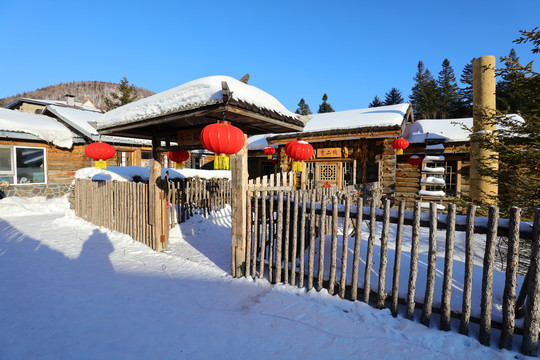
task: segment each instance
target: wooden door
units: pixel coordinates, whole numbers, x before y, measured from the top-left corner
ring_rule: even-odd
[[[336,186],[340,187],[341,183],[342,166],[342,162],[318,162],[316,172],[316,186],[320,188],[321,187]]]

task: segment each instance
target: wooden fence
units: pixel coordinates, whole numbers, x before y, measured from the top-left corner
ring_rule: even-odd
[[[169,229],[196,214],[207,216],[211,210],[217,210],[224,207],[226,203],[230,203],[230,182],[226,179],[201,179],[196,177],[187,179],[166,181],[162,182],[161,195],[153,200],[149,195],[149,185],[143,182],[105,181],[96,181],[81,179],[76,179],[72,199],[72,207],[78,216],[96,225],[101,226],[130,235],[133,239],[147,245],[157,251],[167,247]],[[164,215],[159,217],[157,226],[161,226],[161,233],[165,236],[157,236],[153,229],[152,213],[155,207]]]
[[[429,213],[421,213],[420,202],[415,202],[414,211],[406,211],[403,201],[397,209],[390,209],[390,201],[385,199],[383,209],[377,209],[375,200],[365,208],[363,199],[346,196],[344,205],[338,204],[338,195],[328,196],[324,193],[319,197],[316,192],[294,191],[285,183],[270,184],[264,180],[250,182],[247,205],[246,276],[263,278],[266,274],[271,282],[320,290],[324,288],[331,294],[337,293],[340,297],[370,303],[379,308],[389,307],[395,317],[398,312],[398,303],[407,318],[412,319],[416,308],[422,309],[420,322],[428,327],[433,312],[440,312],[440,329],[449,330],[451,317],[460,319],[459,332],[468,334],[471,320],[480,326],[479,342],[489,346],[492,327],[500,330],[499,347],[511,348],[514,333],[522,334],[522,350],[524,354],[536,356],[540,318],[540,292],[539,247],[540,209],[537,209],[533,227],[526,223],[520,223],[520,209],[513,209],[511,219],[499,221],[498,208],[490,206],[488,218],[475,218],[476,206],[469,206],[467,215],[456,215],[455,204],[449,204],[447,214],[437,214],[436,204],[431,203]],[[502,299],[502,320],[492,320],[494,260],[497,236],[508,237],[507,265],[504,277],[504,294],[495,294]],[[532,242],[531,264],[518,298],[517,274],[520,239]],[[463,271],[462,279],[453,278],[455,231],[464,232],[465,241]],[[441,229],[445,230],[444,267],[441,292],[435,294],[437,252],[437,231]],[[411,237],[409,267],[401,265],[403,236],[406,226],[410,226]],[[482,250],[483,266],[474,265],[474,257],[478,255],[478,245],[473,242],[475,234],[485,234],[485,245]],[[428,243],[428,250],[419,263],[421,227],[429,229],[423,241]],[[390,224],[394,224],[395,246],[393,257],[389,257]],[[453,282],[462,282],[462,294],[457,300],[452,294]],[[525,312],[522,328],[516,328],[516,312]],[[480,305],[470,294],[479,291],[478,279],[481,278],[481,298]],[[367,222],[367,240],[361,240],[363,220]],[[425,284],[425,289],[418,289],[424,296],[416,296],[417,284]],[[372,283],[372,273],[377,273],[378,284]],[[386,283],[387,270],[392,277],[391,285]],[[376,242],[378,222],[381,242]],[[406,291],[400,291],[400,278]],[[338,227],[343,235],[338,242]],[[374,249],[378,250],[378,259],[374,257]],[[419,264],[428,266],[419,271]],[[477,269],[473,281],[473,266]]]

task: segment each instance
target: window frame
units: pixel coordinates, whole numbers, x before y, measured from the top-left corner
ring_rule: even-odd
[[[5,148],[11,148],[11,173],[6,177],[12,177],[14,181],[10,182],[8,181],[10,185],[17,186],[40,185],[47,184],[47,179],[48,175],[47,168],[47,148],[45,147],[24,146],[18,145],[0,145],[0,147]],[[17,149],[22,149],[43,150],[43,172],[44,180],[43,182],[39,182],[19,183],[18,175],[17,156]],[[0,176],[4,176],[1,174],[0,172]]]

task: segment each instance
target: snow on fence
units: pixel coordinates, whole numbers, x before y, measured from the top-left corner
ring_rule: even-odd
[[[499,347],[511,348],[514,333],[522,334],[522,353],[533,356],[537,354],[540,313],[539,230],[540,226],[540,208],[536,211],[534,224],[521,222],[519,209],[513,209],[511,220],[499,219],[498,207],[490,207],[488,219],[475,217],[476,206],[469,206],[467,215],[456,215],[455,204],[449,204],[447,214],[437,214],[437,205],[431,202],[429,213],[421,213],[420,202],[415,202],[414,211],[406,211],[402,201],[398,209],[390,209],[390,201],[385,199],[383,209],[376,209],[376,201],[365,207],[363,198],[346,196],[343,205],[339,205],[338,196],[305,191],[294,191],[291,181],[269,185],[264,179],[249,183],[247,207],[246,276],[263,278],[266,274],[272,283],[284,283],[319,291],[324,288],[332,295],[373,304],[379,308],[389,307],[395,317],[398,312],[398,304],[402,304],[407,318],[413,319],[415,308],[422,309],[420,322],[428,327],[433,311],[440,313],[440,330],[450,330],[451,317],[460,319],[459,333],[468,335],[470,321],[480,324],[479,342],[489,346],[492,327],[500,330]],[[529,270],[525,278],[517,275],[520,238],[524,241],[532,242]],[[508,237],[506,273],[495,270],[495,251],[498,236]],[[524,320],[515,318],[524,312]],[[437,236],[446,240],[438,242]],[[445,256],[437,258],[437,252]]]

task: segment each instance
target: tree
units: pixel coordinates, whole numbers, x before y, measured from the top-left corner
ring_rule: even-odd
[[[318,113],[324,113],[333,112],[335,111],[332,106],[328,103],[327,104],[328,97],[326,93],[325,92],[322,98],[323,102],[320,105],[318,111]]]
[[[465,117],[472,117],[472,106],[473,102],[472,87],[473,78],[472,69],[472,64],[475,59],[474,57],[471,61],[464,66],[460,79],[460,82],[465,86],[459,89],[460,98],[458,113],[456,117],[460,118]]]
[[[298,102],[298,107],[295,112],[296,114],[305,115],[311,115],[312,113],[308,104],[306,104],[304,99],[302,97],[299,103]]]
[[[459,94],[459,88],[456,81],[453,68],[452,68],[448,59],[444,59],[442,65],[442,69],[439,73],[439,76],[437,82],[437,97],[436,101],[438,114],[439,118],[445,119],[454,117],[458,114],[460,97]]]
[[[480,172],[498,183],[499,189],[497,200],[503,214],[507,215],[511,206],[522,207],[522,219],[532,219],[534,210],[540,207],[540,99],[540,73],[533,70],[533,61],[523,66],[516,60],[515,53],[511,52],[509,56],[500,58],[501,62],[510,62],[512,66],[507,66],[499,70],[498,74],[502,79],[510,81],[516,99],[520,105],[521,118],[510,116],[505,113],[499,114],[495,120],[497,125],[499,137],[479,137],[483,147],[494,150],[498,153],[499,168],[496,172],[488,168],[480,167]],[[538,27],[531,31],[520,31],[522,36],[513,42],[520,44],[529,42],[533,44],[532,54],[539,54],[540,42],[540,32]]]
[[[497,98],[497,110],[515,112],[520,111],[520,96],[516,91],[515,86],[523,75],[523,74],[515,70],[522,65],[519,64],[519,58],[516,54],[515,49],[512,48],[508,56],[501,59],[501,62],[504,62],[506,70],[499,73],[501,80],[498,81],[496,90]]]
[[[384,105],[402,104],[404,102],[401,91],[396,88],[392,88],[389,92],[385,94],[385,98]]]
[[[109,96],[104,99],[107,109],[111,110],[129,103],[135,101],[137,97],[135,93],[136,91],[134,86],[130,85],[125,75],[121,80],[118,86],[118,92],[111,92]]]
[[[376,94],[373,100],[369,105],[370,109],[372,107],[379,107],[384,105],[382,101],[381,101],[377,95]]]
[[[417,119],[423,119],[436,118],[437,114],[436,100],[437,92],[437,83],[433,78],[429,70],[425,68],[423,62],[419,61],[418,66],[418,70],[414,78],[415,84],[412,89],[412,92],[410,98],[415,114],[414,114]]]

